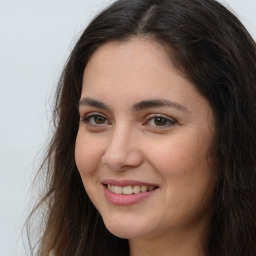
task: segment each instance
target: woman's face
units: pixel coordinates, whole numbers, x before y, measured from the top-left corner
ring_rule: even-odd
[[[210,150],[214,136],[214,123],[213,112],[207,100],[198,93],[194,86],[175,69],[164,49],[155,42],[138,39],[131,39],[127,41],[115,41],[106,43],[95,51],[85,68],[79,110],[81,119],[77,136],[75,154],[76,163],[86,190],[91,200],[100,213],[107,228],[116,236],[130,239],[159,237],[181,231],[197,230],[207,225],[211,212],[209,205],[211,200],[215,184],[213,162]]]

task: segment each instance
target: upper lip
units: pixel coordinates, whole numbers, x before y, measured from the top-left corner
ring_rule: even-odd
[[[111,185],[120,186],[130,186],[128,185],[135,186],[149,186],[160,187],[157,184],[146,182],[134,180],[120,180],[110,179],[106,179],[102,181],[102,184],[107,185],[107,184]]]

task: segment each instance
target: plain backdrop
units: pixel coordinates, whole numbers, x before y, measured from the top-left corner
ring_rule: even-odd
[[[110,0],[0,0],[0,256],[25,256],[30,255],[24,249],[27,243],[24,235],[24,240],[21,234],[23,225],[31,207],[30,198],[37,195],[30,190],[31,182],[36,173],[49,132],[49,123],[51,119],[51,105],[53,93],[63,66],[75,42],[89,21],[103,8],[113,1]],[[255,39],[256,35],[256,0],[226,0],[225,4],[234,11]]]

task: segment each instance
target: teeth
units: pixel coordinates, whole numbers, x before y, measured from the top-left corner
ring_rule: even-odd
[[[123,192],[123,191],[122,187],[118,186],[112,186],[114,187],[114,191],[112,191],[116,194],[122,194]]]
[[[140,193],[141,189],[140,191],[140,186],[133,186],[133,193],[138,194],[136,193]]]
[[[124,186],[124,187],[112,185],[108,184],[107,186],[109,190],[116,194],[123,194],[127,195],[136,194],[141,192],[145,192],[154,190],[157,187],[151,186],[144,186],[146,185],[140,186],[136,185],[134,186],[128,185],[130,186]]]
[[[140,190],[142,191],[140,192],[146,192],[147,190],[147,186],[141,186]]]
[[[132,186],[126,186],[122,188],[122,189],[123,194],[125,194],[129,195],[133,193],[133,191]]]

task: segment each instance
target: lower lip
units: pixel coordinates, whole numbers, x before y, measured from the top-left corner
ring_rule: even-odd
[[[138,194],[123,195],[125,194],[116,194],[111,191],[105,186],[104,187],[104,194],[108,201],[116,205],[124,206],[128,206],[139,202],[149,197],[159,189],[155,189],[150,191],[137,193]]]

